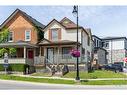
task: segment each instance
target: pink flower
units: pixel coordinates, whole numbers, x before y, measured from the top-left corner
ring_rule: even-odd
[[[71,50],[70,54],[74,57],[80,57],[80,51],[78,50]]]

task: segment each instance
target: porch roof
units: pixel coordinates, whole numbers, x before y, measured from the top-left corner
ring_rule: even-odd
[[[34,44],[33,44],[23,41],[19,41],[17,42],[12,42],[0,43],[0,47],[25,47],[23,46],[28,47],[33,47],[31,48],[38,47]]]
[[[46,46],[61,45],[76,45],[77,42],[75,41],[66,40],[56,41],[50,41],[46,39],[42,40],[39,44],[39,45]],[[80,42],[79,45],[81,44]]]

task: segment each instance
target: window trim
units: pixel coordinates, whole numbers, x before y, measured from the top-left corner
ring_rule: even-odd
[[[31,30],[29,28],[29,30],[25,30],[25,41],[31,41]],[[26,32],[28,32],[29,31],[30,35],[30,39],[26,39]]]
[[[12,40],[9,40],[9,38],[10,34],[8,36],[8,42],[13,42],[14,40],[14,33],[15,32],[11,31],[8,32],[10,33],[11,32],[12,34]]]

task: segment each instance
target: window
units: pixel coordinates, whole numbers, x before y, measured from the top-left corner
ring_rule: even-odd
[[[62,54],[69,54],[71,49],[71,47],[63,47],[62,50]]]
[[[85,48],[82,48],[82,54],[85,55]]]
[[[96,48],[96,39],[94,39],[94,42]]]
[[[58,29],[51,29],[51,39],[54,41],[58,41]]]
[[[90,44],[90,37],[88,35],[87,43],[89,47]]]
[[[87,51],[87,60],[89,63],[90,59],[90,53],[91,52]]]
[[[31,30],[26,30],[25,33],[25,41],[30,41],[31,39]]]
[[[9,32],[8,41],[8,42],[12,42],[13,40],[13,32]]]
[[[109,41],[106,41],[105,44],[105,48],[109,48]]]
[[[98,46],[98,39],[97,41],[97,48]]]
[[[63,47],[62,50],[62,58],[65,59],[71,58],[71,55],[69,55],[70,51],[72,48],[70,47]]]

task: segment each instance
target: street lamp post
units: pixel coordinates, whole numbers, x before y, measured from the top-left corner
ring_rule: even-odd
[[[73,8],[73,12],[72,13],[76,16],[77,20],[77,52],[78,50],[78,6],[74,6]],[[79,58],[77,56],[77,58],[76,71],[77,71],[76,76],[76,81],[80,81],[79,72]]]

